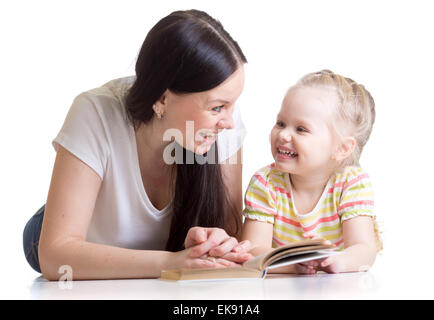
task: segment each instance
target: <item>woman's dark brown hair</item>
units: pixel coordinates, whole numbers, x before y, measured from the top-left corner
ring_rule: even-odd
[[[221,24],[204,12],[196,10],[174,12],[159,21],[149,32],[141,48],[135,68],[136,78],[126,98],[127,112],[135,127],[148,122],[153,118],[153,105],[167,89],[175,93],[190,93],[206,91],[214,88],[223,82],[247,61],[239,46],[225,30]],[[209,152],[215,152],[216,162],[200,164],[195,159],[193,164],[176,164],[176,181],[174,189],[173,212],[169,238],[166,245],[166,250],[177,251],[184,248],[184,240],[189,229],[194,226],[225,228],[229,234],[234,235],[239,231],[241,219],[240,214],[232,204],[222,177],[221,167],[218,163],[217,142]],[[189,151],[183,149],[184,159]]]

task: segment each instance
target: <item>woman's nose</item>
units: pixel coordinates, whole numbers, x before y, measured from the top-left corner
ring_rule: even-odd
[[[232,116],[230,116],[224,119],[221,119],[217,124],[218,127],[224,129],[233,129],[234,127],[234,122]]]

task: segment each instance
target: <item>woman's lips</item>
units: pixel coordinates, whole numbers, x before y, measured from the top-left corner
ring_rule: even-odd
[[[215,142],[216,140],[217,134],[213,133],[201,133],[200,135],[201,139],[202,137],[201,142],[207,144],[211,144]]]
[[[215,142],[216,140],[216,136],[206,136],[203,138],[203,142],[209,144],[211,144]]]

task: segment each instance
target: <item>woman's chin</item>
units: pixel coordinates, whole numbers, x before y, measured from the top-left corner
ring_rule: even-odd
[[[200,144],[202,145],[198,145],[195,149],[194,153],[202,156],[210,150],[212,145],[204,144]]]
[[[215,141],[211,142],[213,143],[201,142],[196,142],[192,147],[191,145],[187,146],[183,146],[186,150],[193,153],[198,157],[200,158],[205,156],[206,153],[206,158],[208,158],[207,162],[211,161],[212,163],[213,155],[207,154],[210,150],[216,150],[211,147],[214,145]]]

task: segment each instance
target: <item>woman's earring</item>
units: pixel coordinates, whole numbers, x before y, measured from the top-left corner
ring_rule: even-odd
[[[162,119],[164,117],[163,113],[156,113],[156,115],[158,119]]]
[[[153,109],[158,119],[162,119],[164,116],[164,111],[163,111],[159,108],[155,106],[154,105]]]

